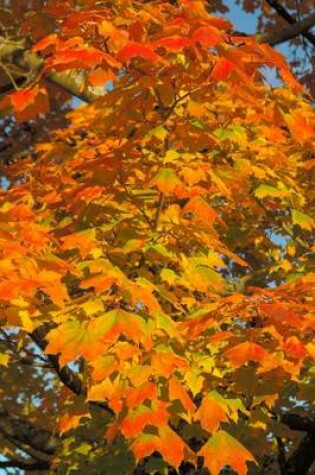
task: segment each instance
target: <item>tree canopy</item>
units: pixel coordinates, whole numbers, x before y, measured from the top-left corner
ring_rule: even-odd
[[[268,16],[266,30],[250,36],[235,32],[220,1],[186,0],[47,1],[11,1],[2,8],[0,48],[0,110],[2,114],[0,216],[0,302],[1,308],[0,353],[1,376],[0,385],[0,466],[10,473],[30,473],[132,475],[310,474],[315,455],[314,312],[314,215],[315,119],[310,86],[299,83],[283,56],[272,46],[302,34],[311,43],[314,20],[310,2],[304,2],[305,18],[270,32]],[[283,85],[275,87],[269,84],[268,73],[275,69]],[[71,109],[68,102],[74,95],[87,103]],[[267,2],[266,15],[280,9],[278,2]],[[245,9],[256,8],[264,2],[243,2]]]

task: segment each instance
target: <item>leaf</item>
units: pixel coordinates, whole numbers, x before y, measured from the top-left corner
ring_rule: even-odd
[[[140,405],[129,411],[127,416],[123,420],[121,424],[121,431],[125,437],[129,438],[133,438],[139,436],[147,425],[156,426],[163,426],[167,423],[169,416],[167,409],[167,404],[161,401],[157,402],[153,403],[152,408],[142,405]]]
[[[95,87],[100,86],[104,86],[107,82],[112,81],[114,80],[116,76],[113,73],[105,71],[100,68],[98,68],[94,70],[89,74],[89,81],[91,85]]]
[[[304,347],[306,348],[308,352],[312,359],[313,358],[315,361],[315,344],[313,343],[309,343]]]
[[[267,185],[263,184],[254,190],[254,194],[257,198],[262,199],[266,197],[281,198],[289,197],[290,195],[290,190],[280,189]]]
[[[213,436],[209,440],[202,448],[198,454],[199,455],[205,457],[205,464],[211,473],[211,475],[219,475],[221,471],[225,466],[229,466],[240,475],[247,475],[247,469],[246,462],[255,462],[253,455],[233,437],[224,431],[220,430]]]
[[[62,324],[57,328],[50,331],[47,338],[49,343],[46,348],[46,352],[52,354],[61,353],[60,362],[63,365],[75,360],[79,356],[83,356],[89,360],[93,360],[97,356],[101,356],[106,351],[106,343],[109,344],[114,341],[121,335],[134,341],[140,341],[145,334],[145,327],[143,319],[139,316],[135,314],[127,312],[121,309],[116,309],[83,324],[79,320],[69,321]]]
[[[315,227],[315,220],[311,217],[299,211],[300,210],[293,209],[292,212],[292,220],[293,224],[298,225],[299,227],[308,231],[312,231]]]
[[[156,54],[152,48],[146,45],[139,43],[134,42],[130,42],[123,46],[117,54],[118,61],[125,62],[137,57],[141,57],[143,59],[153,62],[157,62],[161,60],[161,57],[157,54]]]
[[[274,324],[279,325],[287,326],[295,328],[303,328],[303,318],[296,314],[292,308],[288,305],[280,303],[259,303],[258,308],[262,312],[271,319]]]
[[[0,353],[0,366],[3,366],[8,367],[9,362],[10,360],[10,356],[8,354]]]
[[[175,35],[176,36],[170,37],[165,37],[158,40],[154,43],[154,47],[157,48],[161,47],[164,48],[169,51],[176,52],[182,51],[185,47],[190,47],[192,44],[191,40],[187,38]]]
[[[239,367],[250,361],[261,362],[266,358],[268,354],[266,350],[261,346],[255,343],[247,341],[248,342],[241,343],[229,349],[223,353],[225,357],[229,359],[231,363],[234,367]]]
[[[213,80],[220,81],[224,81],[236,67],[234,63],[223,57],[218,60],[213,68],[211,73],[210,76]]]
[[[191,199],[185,206],[182,213],[193,213],[193,216],[209,226],[211,226],[217,217],[216,211],[208,205],[208,204],[204,199],[198,196]]]
[[[159,427],[159,436],[144,433],[139,436],[131,446],[131,449],[135,456],[137,461],[139,461],[143,458],[150,455],[157,450],[162,455],[163,459],[171,465],[176,468],[180,465],[181,461],[185,459],[185,454],[187,453],[192,454],[182,439],[172,430],[166,426]]]
[[[202,403],[199,408],[195,414],[195,418],[200,421],[203,428],[211,433],[215,432],[219,427],[221,422],[228,422],[227,410],[227,406],[224,400],[216,391],[212,391],[211,393],[203,397]]]
[[[74,429],[78,427],[82,418],[90,418],[91,416],[89,412],[88,411],[83,413],[77,414],[68,414],[66,413],[62,415],[59,421],[59,430],[61,434],[63,434],[68,431],[72,429]]]
[[[137,387],[131,387],[127,390],[126,395],[126,404],[128,408],[132,409],[138,406],[147,400],[150,401],[154,401],[157,397],[157,387],[155,383],[148,381]]]
[[[306,348],[299,339],[295,336],[291,336],[286,339],[283,346],[284,351],[285,355],[295,359],[302,360],[306,357],[308,352]]]
[[[214,27],[210,26],[202,26],[197,29],[193,34],[193,41],[198,42],[202,45],[208,47],[213,47],[220,43],[223,39],[222,35],[218,29]]]
[[[49,102],[47,92],[45,88],[38,86],[34,86],[36,87],[22,89],[14,93],[9,96],[18,122],[23,122],[28,120],[32,118],[37,114],[46,114],[49,110]]]
[[[90,47],[85,49],[67,50],[60,50],[55,53],[51,60],[47,60],[47,67],[60,71],[71,69],[91,69],[101,65],[104,63],[109,66],[115,69],[120,69],[120,63],[110,55],[106,53],[95,48]]]
[[[96,236],[95,229],[89,229],[84,231],[65,236],[61,239],[62,243],[62,249],[67,250],[77,248],[80,250],[81,255],[84,260],[87,256],[96,245]]]
[[[179,400],[182,404],[184,409],[188,411],[188,413],[192,413],[195,411],[196,407],[192,400],[187,391],[184,387],[182,383],[176,376],[172,376],[170,380],[169,381],[169,397],[171,401],[175,400]]]
[[[130,447],[135,456],[137,463],[145,457],[150,456],[154,452],[159,450],[161,442],[160,437],[150,434],[145,433],[141,433],[138,438],[134,441]]]
[[[182,187],[182,183],[173,170],[166,168],[162,170],[151,180],[150,185],[154,185],[163,193],[168,196],[176,192],[176,189]]]
[[[185,458],[186,453],[185,452],[189,453],[189,449],[179,435],[178,435],[171,429],[167,426],[160,426],[159,429],[160,442],[159,451],[163,457],[165,461],[166,461],[176,468],[180,465],[180,464]]]
[[[212,433],[217,431],[221,422],[228,422],[230,419],[237,423],[239,417],[238,412],[240,411],[245,414],[247,412],[240,399],[228,399],[224,398],[216,391],[212,391],[203,397],[203,398],[200,406],[196,412],[194,417],[199,420],[203,428],[209,432]]]

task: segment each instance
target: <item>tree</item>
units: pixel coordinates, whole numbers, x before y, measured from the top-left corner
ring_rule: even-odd
[[[2,366],[0,424],[2,455],[0,467],[28,472],[112,474],[292,474],[309,474],[314,460],[315,423],[314,402],[314,193],[313,189],[315,117],[309,94],[295,79],[283,57],[260,38],[235,36],[228,20],[209,14],[207,2],[191,0],[174,1],[45,2],[40,13],[22,20],[21,32],[36,31],[36,44],[28,45],[19,37],[1,64],[27,68],[27,78],[2,97],[1,108],[10,115],[4,145],[16,127],[28,126],[34,132],[29,144],[22,145],[2,166],[4,185],[0,195],[0,295],[2,318],[0,362]],[[68,95],[55,96],[50,83],[91,102],[63,115]],[[264,75],[265,68],[276,68],[284,84],[272,89]],[[9,70],[13,84],[22,76],[20,68],[14,74]],[[18,18],[25,3],[14,2]]]

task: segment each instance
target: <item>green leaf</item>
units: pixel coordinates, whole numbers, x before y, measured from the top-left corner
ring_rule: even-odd
[[[301,228],[310,231],[315,228],[315,222],[313,218],[293,208],[292,213],[292,220],[293,224],[297,225]]]

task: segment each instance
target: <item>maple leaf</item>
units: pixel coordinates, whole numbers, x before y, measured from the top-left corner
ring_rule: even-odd
[[[233,437],[224,431],[220,430],[213,436],[207,442],[198,453],[205,458],[205,465],[210,470],[212,475],[218,475],[225,466],[229,466],[240,475],[247,475],[247,467],[246,462],[255,462],[253,455]]]
[[[193,34],[193,41],[198,42],[204,46],[209,47],[213,47],[220,43],[223,39],[222,35],[219,29],[216,28],[211,26],[203,26],[195,30]]]
[[[181,51],[186,47],[190,47],[192,44],[191,40],[187,38],[179,36],[175,36],[171,37],[165,37],[158,40],[154,43],[154,47],[156,48],[160,47],[164,48],[168,51],[172,51],[176,52]]]
[[[49,101],[47,92],[45,88],[41,86],[35,86],[31,88],[22,89],[12,94],[5,99],[9,99],[13,108],[17,121],[23,122],[33,117],[35,110],[36,113],[45,114],[49,111]],[[8,100],[6,103],[8,104]]]
[[[248,341],[247,342],[241,343],[229,349],[224,352],[224,356],[228,358],[231,362],[234,367],[239,367],[243,365],[249,361],[253,361],[260,362],[267,357],[267,351],[261,346],[255,343]]]
[[[134,42],[129,42],[121,48],[117,54],[117,58],[122,62],[125,62],[137,57],[140,57],[149,61],[155,62],[161,60],[161,57],[149,46]]]
[[[189,450],[184,442],[176,433],[166,426],[159,427],[159,435],[143,434],[140,435],[130,447],[138,461],[156,451],[160,452],[164,459],[174,467],[178,467],[181,461],[184,457],[185,451],[189,452]]]
[[[235,64],[226,58],[222,57],[215,64],[210,75],[211,78],[217,81],[222,81],[226,79],[235,68]]]
[[[62,50],[58,51],[54,54],[53,59],[47,61],[47,67],[56,69],[57,71],[61,71],[69,69],[74,69],[78,68],[85,69],[90,69],[100,65],[104,63],[113,68],[119,69],[120,65],[119,61],[118,61],[110,55],[102,51],[89,47],[89,48],[78,50]]]

